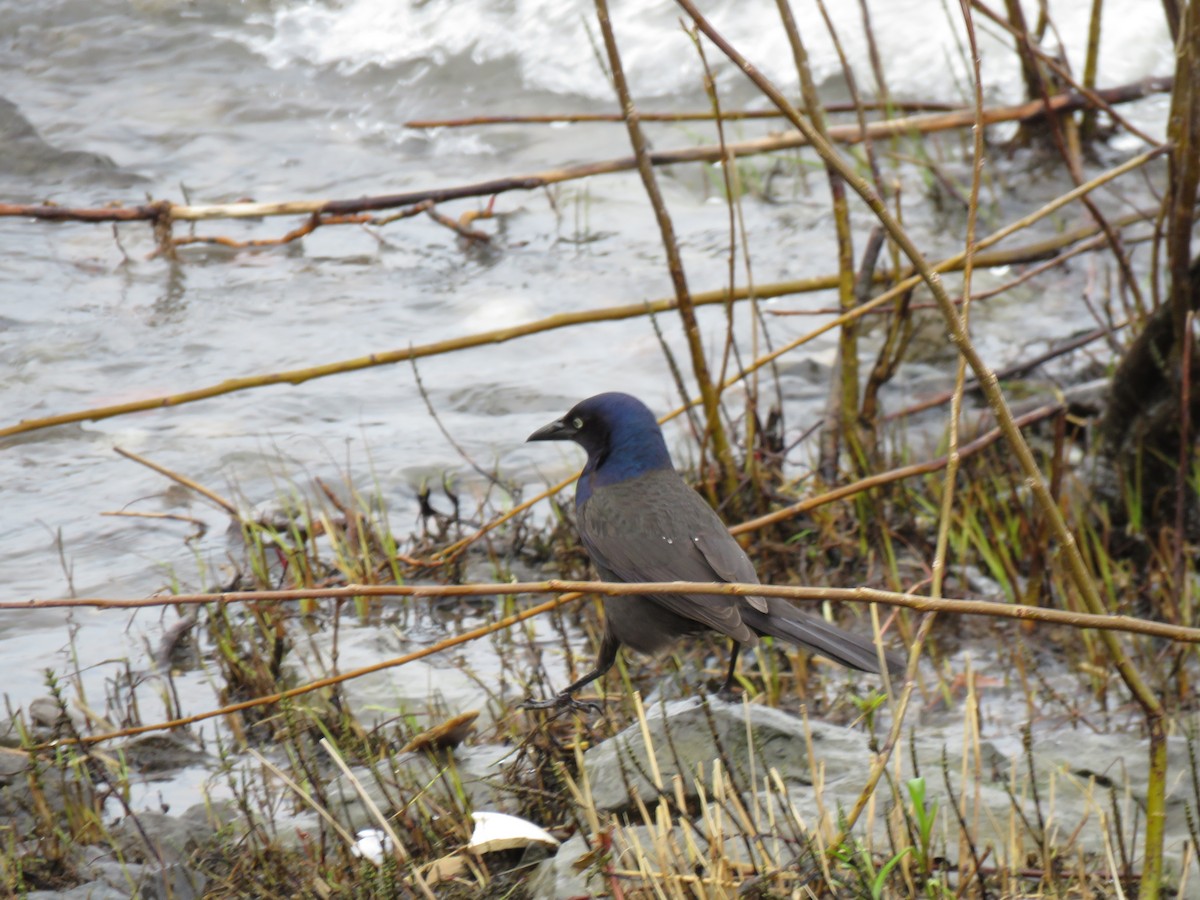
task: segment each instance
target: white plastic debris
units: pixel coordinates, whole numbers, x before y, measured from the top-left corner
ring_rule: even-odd
[[[382,864],[385,853],[391,853],[393,847],[391,839],[383,831],[376,829],[364,829],[357,832],[356,836],[357,840],[350,850],[356,857],[365,858],[377,866]]]
[[[474,812],[473,817],[476,824],[468,847],[478,853],[484,853],[516,848],[523,848],[535,843],[553,847],[559,846],[559,840],[538,825],[516,816],[497,812]]]

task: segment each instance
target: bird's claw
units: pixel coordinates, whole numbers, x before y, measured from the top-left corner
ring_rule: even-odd
[[[562,693],[550,699],[544,700],[535,700],[528,698],[517,706],[521,710],[554,710],[560,713],[569,710],[577,712],[591,712],[599,715],[603,713],[599,704],[592,701],[582,701],[575,698],[570,693]]]

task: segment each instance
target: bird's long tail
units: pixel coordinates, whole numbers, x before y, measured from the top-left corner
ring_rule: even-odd
[[[769,613],[764,613],[747,606],[741,610],[742,619],[748,626],[761,635],[769,635],[787,640],[847,667],[875,674],[880,673],[879,656],[874,640],[843,629],[813,615],[800,611],[782,598],[768,596]],[[892,651],[884,651],[888,671],[894,675],[903,675],[907,661],[903,655]]]

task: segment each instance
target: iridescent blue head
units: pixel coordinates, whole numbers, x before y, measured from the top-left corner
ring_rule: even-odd
[[[661,429],[654,414],[638,399],[628,394],[612,392],[593,396],[575,405],[565,416],[539,429],[529,436],[528,441],[555,440],[573,440],[589,454],[576,495],[576,505],[583,505],[594,489],[636,477],[653,470],[673,468]]]

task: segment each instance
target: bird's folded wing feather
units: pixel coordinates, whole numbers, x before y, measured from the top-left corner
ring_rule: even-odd
[[[660,471],[595,489],[579,513],[579,530],[586,548],[599,568],[622,581],[758,582],[754,567],[713,510],[672,471]],[[743,641],[750,637],[738,608],[745,603],[766,613],[766,602],[760,597],[729,597],[699,594],[654,595],[648,598],[673,612]]]

